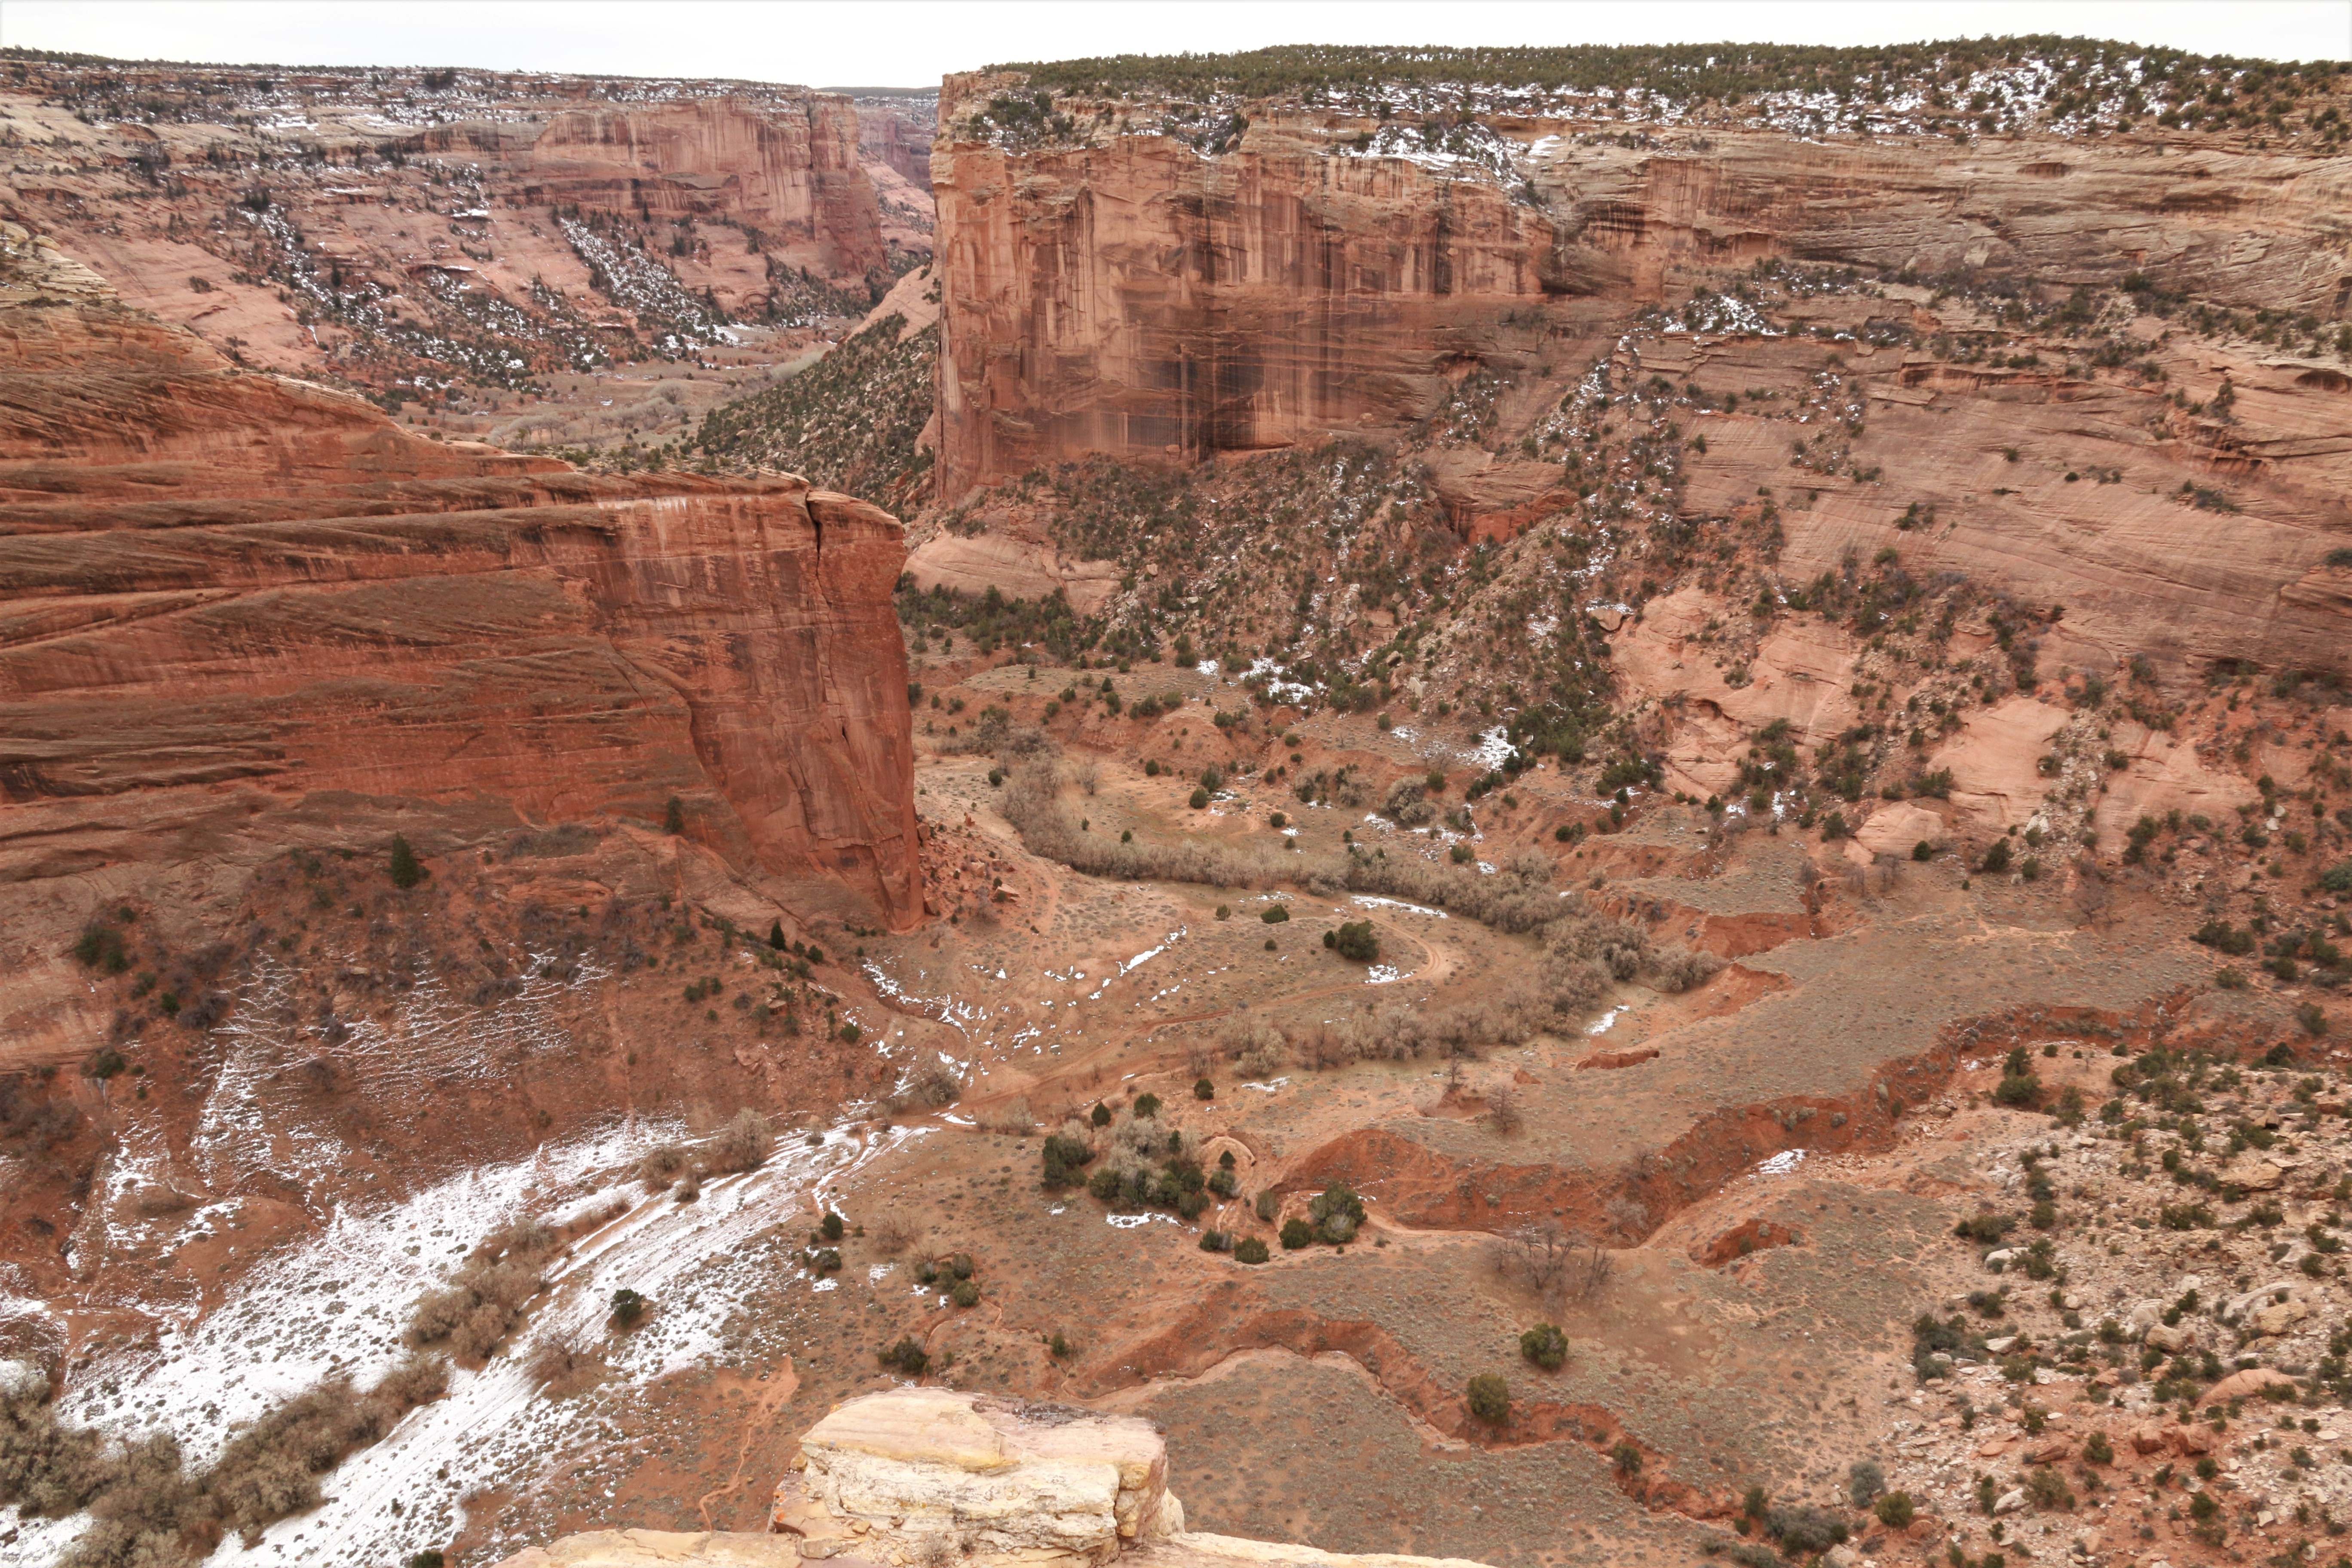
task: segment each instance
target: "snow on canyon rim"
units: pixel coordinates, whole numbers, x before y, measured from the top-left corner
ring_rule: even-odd
[[[208,1318],[161,1328],[152,1346],[122,1350],[94,1363],[59,1402],[66,1418],[128,1436],[162,1429],[177,1435],[192,1470],[210,1461],[234,1427],[339,1372],[364,1388],[404,1357],[401,1331],[412,1306],[491,1230],[526,1217],[562,1222],[623,1202],[631,1206],[582,1238],[549,1268],[549,1288],[501,1352],[478,1372],[453,1366],[448,1394],[411,1412],[388,1436],[324,1476],[322,1506],[278,1521],[250,1549],[230,1535],[207,1561],[230,1568],[395,1561],[449,1540],[463,1525],[463,1497],[535,1474],[602,1419],[593,1400],[546,1399],[527,1369],[533,1349],[554,1340],[589,1341],[601,1331],[614,1289],[635,1289],[654,1305],[640,1329],[613,1341],[607,1356],[618,1386],[639,1389],[669,1373],[720,1359],[724,1322],[754,1283],[801,1271],[794,1235],[759,1244],[761,1233],[805,1213],[807,1199],[922,1129],[892,1129],[871,1142],[835,1130],[814,1145],[793,1134],[761,1170],[708,1180],[693,1205],[634,1189],[634,1170],[646,1151],[684,1132],[673,1121],[630,1121],[516,1161],[460,1173],[399,1204],[362,1213],[348,1205],[320,1234],[261,1263]],[[87,1514],[52,1521],[16,1520],[16,1562],[52,1562],[89,1521]]]

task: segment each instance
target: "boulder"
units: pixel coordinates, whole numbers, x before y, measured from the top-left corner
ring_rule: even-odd
[[[2232,1184],[2250,1192],[2273,1192],[2283,1185],[2284,1173],[2280,1166],[2270,1161],[2247,1153],[2226,1166],[2221,1173],[2221,1180],[2226,1184]]]
[[[2284,1301],[2276,1301],[2256,1308],[2251,1315],[2251,1324],[2260,1335],[2273,1335],[2284,1333],[2310,1316],[2310,1308],[2305,1302],[2291,1298]]]
[[[2220,1317],[2224,1323],[2236,1324],[2248,1319],[2250,1313],[2261,1307],[2294,1299],[2300,1294],[2300,1282],[2276,1281],[2251,1291],[2230,1298],[2221,1305]]]
[[[857,1552],[880,1563],[901,1564],[926,1562],[942,1548],[983,1561],[1100,1563],[1118,1555],[1122,1542],[1160,1539],[1182,1529],[1182,1508],[1166,1490],[1166,1452],[1159,1433],[1145,1420],[940,1388],[896,1389],[848,1401],[820,1420],[803,1438],[801,1489],[780,1489],[772,1518],[779,1528],[793,1530],[801,1515],[799,1492],[858,1537]]]
[[[2159,1322],[2147,1329],[2144,1338],[2148,1346],[2170,1353],[2177,1353],[2196,1348],[2197,1335],[2194,1325],[2185,1322],[2176,1326],[2168,1326]]]
[[[2216,1383],[2204,1394],[2203,1404],[2225,1403],[2236,1399],[2260,1396],[2273,1387],[2294,1387],[2293,1379],[2273,1368],[2257,1367],[2233,1373]]]

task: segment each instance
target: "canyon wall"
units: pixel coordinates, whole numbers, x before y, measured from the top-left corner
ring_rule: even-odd
[[[885,260],[877,196],[860,162],[858,114],[847,97],[811,93],[797,103],[756,105],[739,99],[699,100],[662,106],[604,106],[569,110],[552,116],[520,160],[520,196],[530,205],[572,205],[651,220],[720,219],[753,227],[782,241],[787,252],[805,247],[819,268],[835,277],[858,277]]]
[[[196,331],[235,363],[362,388],[388,407],[404,404],[487,421],[444,426],[505,444],[577,448],[653,428],[657,415],[708,399],[692,379],[790,362],[825,341],[827,324],[861,316],[907,258],[929,249],[929,199],[887,163],[862,154],[858,109],[849,98],[784,85],[407,71],[267,71],[256,68],[18,60],[0,63],[0,217],[45,234],[110,279],[127,301]],[[636,410],[577,378],[624,363],[663,364],[677,385],[666,404]]]
[[[112,303],[99,279],[11,227],[0,322],[0,873],[15,956],[28,960],[100,900],[187,874],[233,881],[239,867],[295,846],[380,850],[396,829],[430,855],[532,826],[604,817],[659,826],[677,800],[686,834],[719,853],[750,890],[787,909],[907,926],[920,917],[905,655],[889,597],[905,557],[900,525],[877,509],[794,478],[600,477],[470,444],[420,441],[353,396],[229,368],[193,338]]]
[[[1042,464],[1093,451],[1160,459],[1291,445],[1360,426],[1391,426],[1425,415],[1440,395],[1448,361],[1477,353],[1505,314],[1544,296],[1557,237],[1547,218],[1490,184],[1438,181],[1405,160],[1331,157],[1294,139],[1264,137],[1243,152],[1208,158],[1171,136],[1119,136],[1102,144],[1015,153],[959,137],[954,119],[971,110],[980,78],[949,78],[932,174],[939,208],[935,271],[945,280],[940,397],[941,495],[948,500]]]
[[[1964,268],[2063,283],[2116,284],[2129,273],[2224,304],[2340,315],[2352,295],[2352,256],[2336,216],[2352,199],[2352,158],[2200,151],[2122,140],[2084,144],[2038,137],[1958,145],[1937,137],[1822,144],[1771,132],[1712,131],[1672,139],[1575,135],[1570,123],[1498,121],[1463,156],[1438,144],[1381,154],[1370,127],[1340,117],[1259,105],[1225,145],[1147,129],[1150,117],[1030,144],[994,135],[974,114],[1021,78],[949,77],[935,153],[939,271],[945,280],[940,447],[946,497],[1082,453],[1186,456],[1292,444],[1345,429],[1390,428],[1430,412],[1451,374],[1469,363],[1522,360],[1546,335],[1654,302],[1670,283],[1767,257],[1935,274]]]
[[[2352,596],[2336,562],[2352,533],[2352,379],[2339,363],[2199,323],[2200,312],[2262,311],[2333,331],[2352,296],[2352,254],[2338,216],[2352,201],[2352,157],[2167,136],[1803,139],[1774,129],[1626,129],[1506,114],[1385,124],[1274,101],[1184,121],[1169,104],[1030,96],[1018,75],[949,79],[934,160],[942,311],[938,438],[942,500],[1090,454],[1155,464],[1353,435],[1413,448],[1461,533],[1490,542],[1579,508],[1580,489],[1554,454],[1584,377],[1697,393],[1672,480],[1685,521],[1726,520],[1769,497],[1795,580],[1897,546],[1906,561],[2066,612],[2053,658],[2107,669],[2133,655],[2343,670]],[[2077,348],[2039,338],[1987,360],[2019,292],[2119,291],[2176,303]],[[1780,318],[1677,319],[1695,291],[1734,288],[1759,261],[1808,274]],[[1790,441],[1814,437],[1801,404],[1833,383],[1850,398],[1850,462],[1792,459]]]

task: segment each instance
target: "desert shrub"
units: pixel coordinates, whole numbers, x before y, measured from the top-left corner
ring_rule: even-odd
[[[1678,994],[1696,988],[1712,978],[1722,968],[1722,961],[1712,954],[1683,948],[1672,948],[1653,955],[1647,965],[1648,980],[1656,990],[1672,994]]]
[[[2011,1108],[2029,1109],[2038,1104],[2043,1089],[2038,1077],[2029,1070],[2021,1071],[2012,1069],[2005,1073],[1993,1091],[1993,1099],[2000,1104]]]
[[[1874,1461],[1860,1460],[1853,1463],[1849,1468],[1848,1488],[1850,1499],[1856,1509],[1866,1509],[1885,1489],[1884,1469]]]
[[[1133,1104],[1133,1114],[1138,1118],[1155,1118],[1163,1102],[1156,1094],[1148,1092],[1137,1097]]]
[[[1900,1531],[1907,1529],[1916,1516],[1916,1502],[1909,1493],[1903,1491],[1893,1491],[1879,1497],[1873,1509],[1879,1521],[1892,1530]]]
[[[1092,1125],[1097,1128],[1109,1126],[1113,1119],[1113,1114],[1106,1104],[1098,1102],[1092,1108],[1089,1117]]]
[[[1225,1233],[1218,1229],[1210,1228],[1203,1231],[1199,1246],[1202,1250],[1211,1252],[1221,1252],[1228,1250],[1232,1244]]]
[[[1979,863],[1979,869],[1983,874],[1995,875],[2005,873],[2010,868],[2011,853],[2010,842],[2005,838],[1996,839],[1985,852]]]
[[[2074,1501],[2074,1495],[2060,1474],[2053,1468],[2044,1465],[2032,1468],[2027,1474],[2025,1488],[2029,1498],[2037,1508],[2047,1510],[2072,1509]]]
[[[1724,1554],[1741,1568],[1781,1568],[1780,1559],[1769,1549],[1758,1542],[1742,1541],[1731,1545]]]
[[[1353,1237],[1366,1219],[1366,1210],[1360,1198],[1347,1184],[1334,1182],[1309,1203],[1309,1215],[1317,1238],[1337,1245],[1343,1245]]]
[[[2113,1462],[2114,1453],[2112,1443],[2104,1430],[2094,1430],[2084,1442],[2083,1457],[2086,1463],[2104,1465]]]
[[[478,1361],[487,1356],[511,1328],[523,1308],[542,1285],[541,1268],[558,1248],[558,1237],[544,1226],[525,1221],[493,1233],[474,1248],[446,1286],[427,1293],[413,1310],[407,1330],[408,1342],[416,1346],[443,1345],[461,1360]]]
[[[1639,1447],[1629,1440],[1621,1440],[1612,1447],[1611,1453],[1612,1467],[1621,1476],[1634,1477],[1641,1473],[1643,1464],[1643,1457]]]
[[[908,1334],[877,1352],[877,1359],[883,1367],[898,1372],[908,1376],[920,1377],[928,1367],[929,1357],[919,1341]]]
[[[773,1152],[776,1139],[768,1118],[754,1108],[747,1107],[740,1109],[714,1142],[709,1155],[709,1169],[716,1173],[749,1171],[764,1164]]]
[[[974,1281],[967,1279],[959,1281],[950,1293],[952,1303],[960,1309],[969,1309],[977,1305],[981,1296],[980,1289]]]
[[[1325,932],[1324,944],[1343,958],[1353,962],[1369,963],[1378,960],[1380,951],[1377,938],[1370,921],[1342,922],[1336,930]]]
[[[128,969],[130,962],[127,945],[121,932],[105,920],[94,921],[86,927],[71,950],[76,960],[84,966],[108,973],[120,974]]]
[[[845,1231],[845,1223],[842,1215],[836,1211],[827,1210],[822,1216],[818,1229],[821,1237],[827,1242],[838,1242]]]
[[[1279,1207],[1279,1196],[1275,1191],[1268,1189],[1258,1194],[1254,1206],[1257,1218],[1264,1222],[1271,1222]]]
[[[1765,1530],[1790,1556],[1817,1554],[1846,1541],[1851,1531],[1844,1520],[1830,1510],[1812,1505],[1772,1505],[1762,1517]]]
[[[1565,1334],[1556,1326],[1548,1322],[1541,1322],[1522,1332],[1519,1342],[1522,1355],[1528,1362],[1546,1371],[1557,1371],[1565,1363],[1569,1348]]]
[[[1960,1238],[1989,1246],[1998,1244],[2017,1224],[2015,1216],[1987,1213],[1981,1213],[1957,1223],[1954,1234]]]
[[[334,1377],[276,1407],[232,1435],[202,1482],[219,1517],[251,1541],[268,1524],[320,1501],[318,1477],[333,1468],[347,1455],[381,1438],[414,1405],[439,1396],[446,1388],[446,1367],[435,1359],[405,1363],[363,1395],[346,1378]]]
[[[1058,1188],[1073,1184],[1081,1180],[1079,1171],[1096,1158],[1093,1150],[1082,1140],[1066,1134],[1057,1133],[1047,1136],[1043,1148],[1043,1182],[1047,1188]]]
[[[649,1304],[646,1298],[633,1289],[624,1288],[615,1290],[611,1300],[607,1321],[615,1331],[625,1331],[633,1328],[643,1317]]]
[[[933,1059],[924,1063],[917,1068],[905,1093],[908,1102],[935,1110],[954,1103],[961,1098],[963,1086],[962,1079],[945,1063]]]
[[[1385,816],[1403,826],[1418,826],[1433,820],[1437,808],[1428,800],[1425,781],[1409,777],[1397,781],[1379,809]]]
[[[567,1398],[599,1382],[607,1369],[602,1357],[593,1346],[576,1342],[563,1336],[549,1336],[533,1350],[527,1370],[533,1382],[552,1398]]]
[[[391,842],[389,856],[389,876],[395,887],[402,889],[411,889],[424,879],[425,871],[415,851],[404,836],[395,833]]]
[[[1193,1092],[1196,1099],[1202,1101],[1213,1100],[1215,1097],[1215,1088],[1213,1080],[1205,1077],[1197,1079],[1193,1086]]]
[[[1270,905],[1261,912],[1261,921],[1268,924],[1286,923],[1292,918],[1287,905],[1277,902]]]
[[[675,1143],[665,1143],[649,1152],[639,1165],[639,1177],[648,1192],[659,1192],[667,1188],[688,1164],[688,1153],[683,1147]]]
[[[1238,1263],[1254,1265],[1265,1263],[1269,1258],[1269,1249],[1262,1239],[1255,1237],[1246,1237],[1235,1242],[1232,1255]]]
[[[1507,1383],[1501,1375],[1489,1373],[1475,1375],[1469,1380],[1465,1389],[1465,1401],[1470,1413],[1478,1419],[1490,1425],[1499,1424],[1507,1419],[1510,1408],[1510,1397]]]
[[[1315,1227],[1303,1218],[1294,1215],[1282,1224],[1279,1237],[1281,1244],[1286,1250],[1297,1250],[1308,1247],[1316,1240]]]

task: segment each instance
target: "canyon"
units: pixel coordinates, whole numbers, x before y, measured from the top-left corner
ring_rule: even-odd
[[[2326,1554],[2345,1507],[2352,863],[2352,381],[2344,72],[2051,38],[1868,50],[1316,51],[990,66],[926,93],[449,72],[310,72],[1,57],[0,353],[0,1545],[37,1563],[1685,1563],[2203,1564]],[[397,294],[443,325],[430,342],[369,316]],[[462,319],[524,363],[467,356]]]
[[[0,188],[12,213],[111,279],[128,303],[194,331],[234,363],[338,382],[423,430],[544,449],[595,450],[644,437],[801,360],[929,249],[929,196],[905,135],[866,147],[857,108],[847,96],[762,83],[623,81],[499,72],[285,70],[129,64],[93,69],[21,56],[0,61]]]

